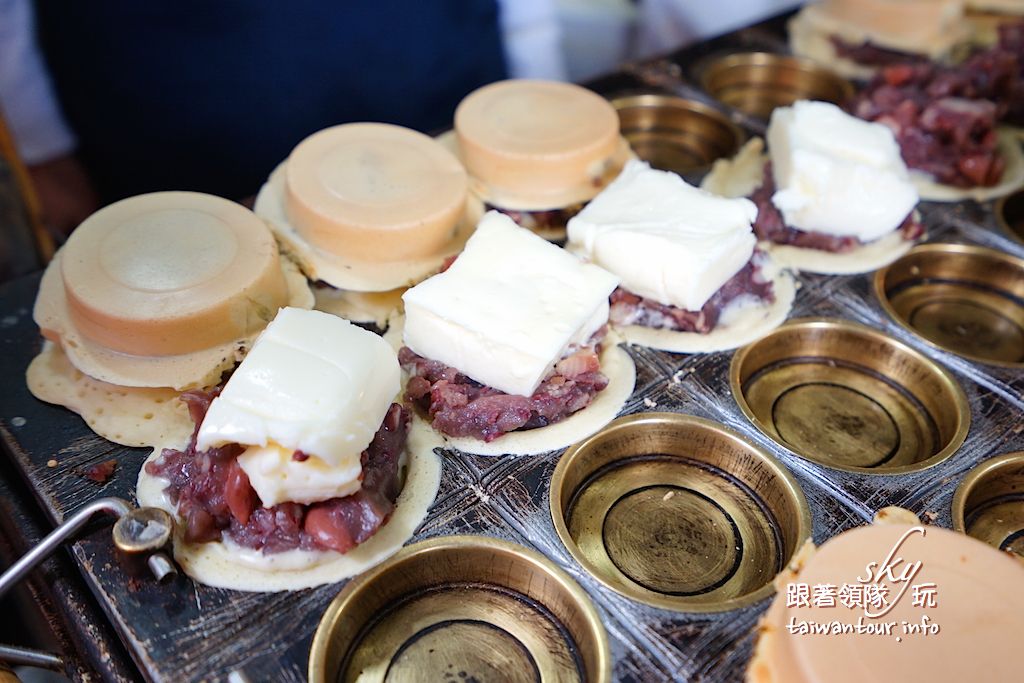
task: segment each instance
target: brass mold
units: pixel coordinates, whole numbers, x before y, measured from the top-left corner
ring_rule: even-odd
[[[480,536],[453,536],[424,541],[408,546],[388,560],[348,583],[327,609],[314,636],[307,675],[312,683],[343,681],[496,680],[594,681],[604,683],[611,680],[611,659],[606,632],[586,593],[555,564],[533,551],[502,540]]]
[[[954,529],[967,534],[1001,550],[1013,553],[1024,558],[1024,450],[998,456],[983,462],[970,471],[957,488],[952,503],[952,520]]]
[[[734,398],[747,418],[768,437],[805,458],[844,471],[890,474],[921,470],[943,461],[964,443],[970,423],[970,410],[965,394],[952,375],[936,363],[898,340],[863,325],[836,319],[796,319],[736,352],[730,367],[730,384]]]
[[[918,246],[892,264],[876,272],[874,283],[875,293],[884,310],[899,324],[936,347],[972,360],[1004,367],[1024,368],[1024,260],[986,248],[966,245],[933,243]]]
[[[599,433],[569,448],[559,461],[551,481],[550,508],[555,529],[569,551],[588,572],[607,587],[637,601],[668,610],[703,613],[724,611],[748,605],[773,594],[773,581],[811,532],[809,507],[799,485],[785,467],[767,453],[720,424],[684,414],[654,412],[620,417]]]
[[[997,200],[994,206],[994,211],[998,225],[1004,234],[1019,243],[1024,244],[1024,190],[1019,190]]]
[[[799,100],[818,100],[840,104],[853,95],[852,85],[834,72],[809,59],[763,52],[731,53],[708,63],[701,73],[702,86],[710,95],[724,104],[750,115],[767,119],[776,107],[788,106]]]
[[[700,102],[668,95],[644,94],[615,99],[611,102],[618,112],[621,131],[638,157],[650,163],[653,167],[682,174],[697,172],[706,169],[716,160],[733,156],[740,148],[745,138],[743,131],[720,112]]]

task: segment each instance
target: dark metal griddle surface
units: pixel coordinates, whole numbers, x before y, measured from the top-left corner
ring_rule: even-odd
[[[906,506],[934,524],[950,527],[949,505],[956,484],[973,465],[996,454],[1024,448],[1021,419],[1023,372],[975,364],[928,346],[886,317],[871,292],[869,275],[834,277],[803,275],[793,316],[828,316],[858,321],[897,337],[949,368],[966,391],[974,422],[965,444],[953,457],[931,469],[907,475],[883,476],[840,472],[802,459],[770,442],[745,419],[729,393],[729,352],[688,356],[631,348],[638,370],[636,390],[623,411],[628,414],[653,409],[690,413],[726,424],[778,457],[798,478],[812,511],[814,540],[819,543],[844,529],[866,523],[877,508],[894,504]],[[680,680],[739,681],[752,649],[755,622],[767,603],[718,615],[679,614],[644,606],[608,591],[580,569],[557,539],[548,510],[547,486],[560,452],[535,457],[489,458],[443,452],[444,474],[440,493],[416,539],[459,533],[478,533],[504,538],[540,550],[572,574],[592,597],[610,634],[616,681]],[[291,593],[249,594],[198,586],[183,576],[164,586],[127,574],[113,554],[106,527],[75,543],[72,550],[76,564],[146,679],[154,681],[226,680],[233,671],[252,681],[303,681],[312,632],[339,585]],[[38,275],[6,285],[0,292],[0,365],[5,389],[0,398],[0,430],[15,464],[49,519],[56,523],[86,502],[103,494],[133,498],[136,475],[147,451],[116,446],[93,435],[76,415],[33,399],[24,384],[25,369],[41,345],[31,314]],[[709,54],[750,49],[784,50],[780,22],[774,21],[680,52],[669,59],[631,72],[636,75],[620,75],[594,83],[601,92],[658,88],[716,105],[753,135],[763,132],[763,123],[719,106],[698,88],[695,70]],[[997,233],[989,205],[921,205],[930,240],[981,244],[1024,257],[1024,248]],[[77,474],[77,469],[112,458],[119,462],[112,479],[100,485]]]

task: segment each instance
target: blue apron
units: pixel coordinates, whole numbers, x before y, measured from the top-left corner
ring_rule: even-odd
[[[431,132],[450,124],[454,108],[467,92],[506,75],[495,0],[110,0],[45,0],[37,3],[38,31],[65,112],[80,141],[79,152],[106,202],[150,190],[189,189],[238,198],[254,194],[275,165],[304,137],[329,125],[354,121],[384,121]]]

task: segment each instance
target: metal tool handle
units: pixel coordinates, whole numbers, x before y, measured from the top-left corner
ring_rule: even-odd
[[[161,549],[169,543],[173,530],[173,520],[169,514],[157,508],[138,508],[121,498],[109,497],[95,500],[87,504],[56,528],[0,576],[0,597],[2,597],[28,573],[57,550],[64,542],[72,537],[98,513],[110,514],[117,518],[112,531],[113,541],[118,549],[129,554],[147,555],[147,565],[156,580],[160,581],[177,573],[174,564]],[[46,653],[0,645],[0,683],[11,680],[2,667],[3,662],[31,664],[48,668],[61,668],[63,664],[59,657]]]
[[[0,683],[7,683],[2,674],[5,670],[17,680],[15,674],[9,670],[10,665],[21,665],[60,671],[64,669],[64,662],[59,656],[37,650],[8,645],[0,645]]]
[[[108,497],[95,500],[87,504],[50,533],[37,545],[0,576],[0,598],[4,595],[30,571],[54,552],[65,541],[74,535],[97,513],[108,513],[118,518],[114,531],[115,544],[122,550],[135,553],[152,552],[148,564],[155,578],[159,581],[176,572],[172,562],[159,550],[168,542],[174,523],[166,512],[149,508],[137,508],[121,498]],[[140,533],[151,527],[151,523],[160,525],[167,531],[158,534],[150,533],[141,543],[137,540]]]

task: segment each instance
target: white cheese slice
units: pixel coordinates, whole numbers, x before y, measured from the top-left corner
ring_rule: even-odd
[[[777,190],[772,200],[789,226],[805,231],[855,237],[864,242],[876,240],[897,228],[918,203],[918,194],[911,180],[892,131],[882,124],[867,122],[847,114],[833,104],[822,102],[801,101],[788,108],[777,108],[772,114],[767,136]]]
[[[486,213],[465,250],[449,269],[408,290],[403,296],[406,312],[404,343],[419,355],[451,365],[477,381],[510,394],[530,396],[550,370],[571,346],[583,344],[608,321],[608,297],[620,280],[596,265],[582,263],[577,257],[518,226],[508,217],[497,212]]]
[[[266,446],[251,446],[238,457],[239,464],[246,473],[263,506],[269,507],[286,502],[306,504],[346,496],[356,492],[361,486],[360,476],[362,469],[359,457],[349,459],[340,466],[331,465],[314,455],[303,461],[293,459],[294,450],[285,448],[273,443]]]
[[[750,260],[757,241],[751,226],[757,215],[757,207],[748,199],[727,199],[691,186],[676,174],[653,169],[647,163],[633,160],[628,163],[619,177],[568,223],[568,249],[620,277],[622,286],[635,294],[690,311],[699,311],[711,297]]]
[[[394,350],[381,338],[342,319],[317,311],[283,308],[262,334],[212,404],[197,434],[197,447],[203,449],[233,443],[264,448],[246,453],[238,460],[264,505],[274,504],[262,496],[278,501],[313,502],[350,493],[358,487],[361,454],[373,439],[400,387],[400,371]],[[290,459],[296,449],[312,457],[302,463]],[[333,483],[313,483],[330,470]]]

